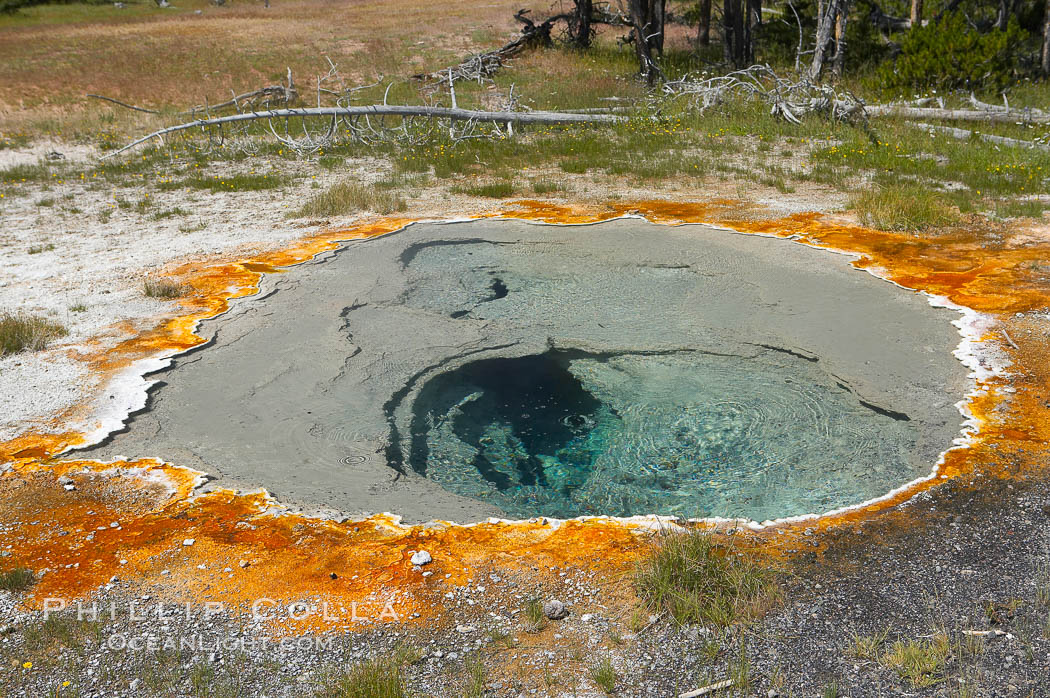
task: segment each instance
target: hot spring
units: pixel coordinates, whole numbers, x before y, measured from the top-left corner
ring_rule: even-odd
[[[871,499],[929,472],[961,428],[955,404],[967,389],[966,371],[950,354],[959,341],[951,312],[931,307],[926,299],[849,267],[848,258],[783,240],[730,233],[696,225],[669,227],[622,219],[593,226],[546,226],[507,221],[413,225],[399,233],[357,242],[265,280],[263,291],[201,329],[214,340],[159,374],[147,408],[96,451],[96,456],[154,456],[211,473],[220,485],[269,489],[288,504],[355,515],[391,510],[410,521],[648,514],[744,517],[761,520],[829,510]]]

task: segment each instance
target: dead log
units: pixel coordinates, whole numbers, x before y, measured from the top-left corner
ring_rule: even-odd
[[[879,30],[886,33],[905,31],[910,29],[912,25],[912,21],[908,18],[896,17],[885,13],[879,4],[869,1],[870,9],[868,16],[869,21]]]
[[[313,117],[355,117],[388,116],[436,118],[458,121],[504,124],[541,124],[552,125],[565,124],[622,123],[627,117],[611,114],[585,114],[541,111],[517,112],[484,111],[438,107],[397,105],[373,105],[369,106],[329,107],[270,110],[244,113],[209,119],[200,119],[154,131],[101,158],[105,159],[115,156],[149,140],[184,130],[266,119],[283,119]]]
[[[907,122],[911,125],[932,132],[943,133],[959,140],[968,140],[976,136],[980,140],[1002,145],[1050,151],[1050,145],[1030,141],[983,133],[952,127],[915,122]]]
[[[897,116],[910,119],[996,123],[1050,123],[1050,114],[1027,110],[1016,110],[1007,112],[976,110],[911,107],[896,105],[867,105],[865,110],[869,116]]]

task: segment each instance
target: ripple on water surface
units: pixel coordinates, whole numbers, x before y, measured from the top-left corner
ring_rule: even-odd
[[[418,472],[459,494],[493,503],[512,517],[659,514],[687,516],[742,516],[758,520],[824,511],[876,497],[926,472],[930,465],[912,462],[916,432],[905,416],[872,409],[843,385],[806,360],[771,351],[752,359],[701,353],[593,355],[576,352],[550,352],[536,356],[479,360],[434,378],[416,400],[408,463]]]

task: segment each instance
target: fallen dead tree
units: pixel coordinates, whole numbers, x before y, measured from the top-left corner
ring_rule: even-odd
[[[1050,114],[1033,110],[994,111],[982,109],[952,109],[921,107],[913,107],[898,105],[868,105],[864,108],[868,116],[895,116],[910,119],[1014,124],[1015,123],[1050,123]]]
[[[741,97],[747,100],[759,100],[769,105],[772,114],[793,123],[800,123],[802,116],[815,113],[837,120],[852,121],[866,117],[864,103],[849,92],[840,93],[830,86],[817,83],[805,77],[794,79],[779,77],[768,65],[756,65],[727,75],[698,80],[688,78],[664,83],[664,93],[674,98],[687,98],[701,111],[722,104],[731,96]]]
[[[552,41],[551,32],[557,22],[568,21],[573,17],[568,12],[552,16],[538,23],[527,17],[528,10],[521,9],[513,17],[523,24],[520,36],[495,50],[471,56],[456,65],[433,72],[414,75],[412,79],[438,83],[462,80],[479,81],[492,76],[504,66],[504,62],[530,48],[550,45]]]
[[[689,77],[664,83],[663,90],[669,97],[689,99],[701,112],[713,106],[721,105],[731,97],[762,101],[770,106],[771,113],[793,123],[799,123],[802,117],[809,114],[818,114],[838,121],[855,121],[878,117],[899,117],[921,121],[951,121],[1013,124],[1018,123],[1050,123],[1050,112],[1034,109],[1014,109],[987,104],[970,97],[975,109],[952,109],[928,106],[935,99],[926,98],[908,103],[866,104],[850,92],[840,92],[829,85],[818,83],[804,76],[792,79],[778,76],[768,65],[756,65],[746,69],[701,80]]]
[[[977,132],[965,129],[917,122],[909,122],[910,125],[935,133],[943,133],[959,140],[969,140],[975,137],[983,141],[1007,146],[1046,150],[1050,150],[1050,145],[1042,143]]]
[[[236,114],[223,117],[196,120],[160,129],[144,136],[106,155],[102,159],[113,157],[152,139],[162,139],[165,135],[196,128],[205,129],[210,127],[261,120],[283,120],[312,117],[327,117],[332,120],[332,126],[329,130],[333,136],[338,119],[393,116],[405,118],[412,117],[422,117],[430,119],[446,119],[452,122],[507,124],[539,124],[548,125],[610,123],[619,123],[627,119],[623,116],[612,114],[591,114],[538,111],[525,112],[485,111],[429,106],[385,105],[329,107],[270,110]]]

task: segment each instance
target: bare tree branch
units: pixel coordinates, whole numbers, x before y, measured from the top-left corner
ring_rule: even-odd
[[[129,109],[141,112],[153,114],[159,114],[160,112],[153,110],[132,105],[122,102],[113,98],[95,94],[86,94],[86,97],[107,101]]]
[[[425,106],[383,105],[286,109],[250,112],[209,119],[201,119],[157,130],[132,142],[120,149],[106,155],[102,159],[110,158],[154,138],[159,138],[167,134],[194,128],[206,128],[219,125],[265,119],[283,119],[313,117],[355,117],[384,116],[440,118],[471,123],[524,124],[551,124],[618,123],[625,121],[627,117],[610,114],[586,114],[538,111],[530,112],[507,112],[483,111]]]

